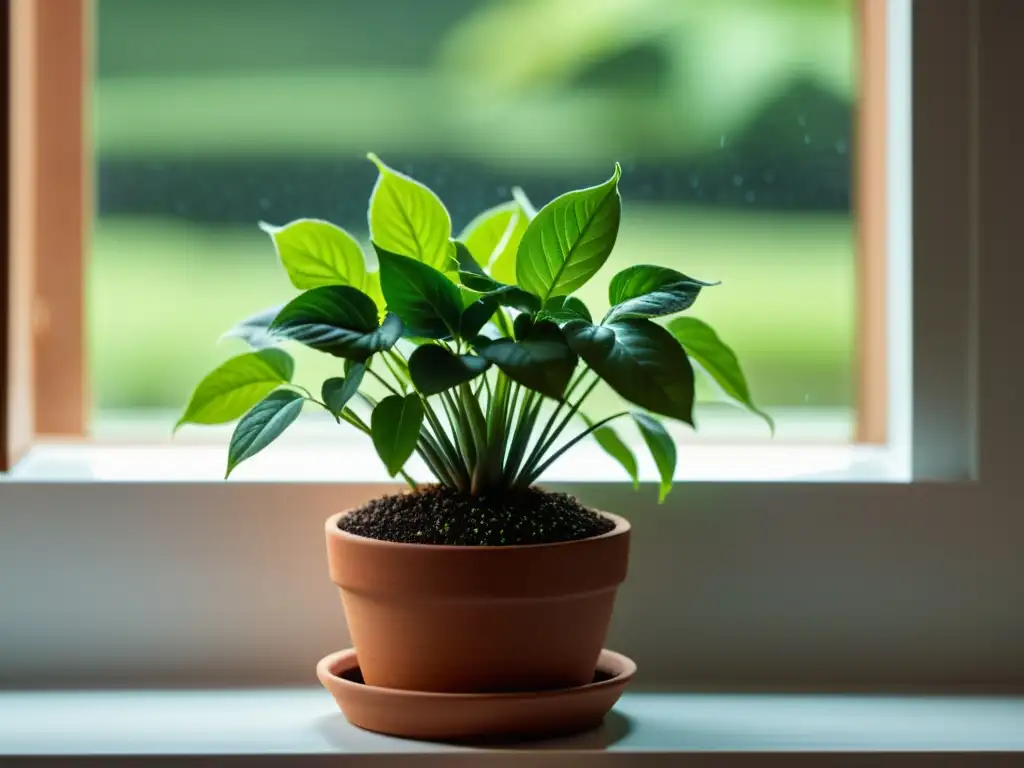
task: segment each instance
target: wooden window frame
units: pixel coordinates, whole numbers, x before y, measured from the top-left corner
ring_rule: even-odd
[[[93,5],[90,0],[9,0],[9,91],[11,99],[8,258],[0,280],[5,347],[0,375],[4,406],[0,418],[0,472],[10,468],[38,437],[81,438],[87,436],[89,404],[84,289],[92,209],[92,164],[88,107],[91,79]],[[857,0],[857,56],[860,92],[855,120],[856,143],[854,205],[857,215],[857,250],[856,361],[854,442],[884,445],[888,436],[887,294],[886,65],[886,0]]]
[[[79,437],[86,435],[88,407],[84,294],[92,195],[88,98],[91,73],[92,5],[89,0],[9,0],[5,3],[6,93],[8,149],[6,160],[6,253],[0,279],[0,315],[3,326],[3,360],[0,364],[3,412],[0,416],[0,470],[11,467],[38,436]]]

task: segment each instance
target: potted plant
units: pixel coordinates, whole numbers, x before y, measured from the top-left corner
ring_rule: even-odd
[[[658,322],[689,308],[707,283],[663,266],[633,265],[611,277],[609,310],[599,322],[573,293],[594,276],[612,253],[620,223],[619,165],[603,184],[566,193],[536,211],[518,189],[515,200],[480,214],[453,240],[449,214],[433,191],[370,155],[380,172],[369,202],[369,231],[380,270],[370,271],[357,239],[325,221],[301,220],[267,230],[298,295],[286,304],[249,317],[228,333],[249,342],[254,351],[231,358],[200,382],[178,424],[218,424],[239,419],[228,448],[227,474],[279,437],[308,403],[370,438],[390,476],[401,475],[411,489],[332,516],[326,523],[330,575],[339,587],[365,685],[387,689],[449,693],[537,691],[580,687],[592,681],[618,587],[627,573],[629,525],[625,520],[534,485],[551,463],[583,439],[592,436],[637,483],[637,459],[610,423],[628,417],[640,431],[660,474],[659,501],[670,491],[676,464],[676,448],[660,417],[693,424],[694,367],[702,368],[728,395],[756,413],[736,357],[708,325],[689,316]],[[293,358],[280,346],[291,341],[339,358],[339,375],[323,382],[319,395],[293,384]],[[633,407],[598,419],[588,418],[583,404],[601,381]],[[404,468],[417,455],[437,483],[417,484]]]

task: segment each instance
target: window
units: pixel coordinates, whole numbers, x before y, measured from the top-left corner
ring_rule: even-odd
[[[238,319],[291,295],[270,243],[255,223],[283,224],[304,215],[330,220],[366,238],[365,205],[377,171],[363,157],[369,149],[433,187],[450,208],[457,232],[480,210],[508,199],[517,184],[539,205],[566,189],[597,182],[615,159],[624,165],[625,220],[608,275],[628,263],[664,263],[725,284],[704,293],[693,313],[714,323],[741,355],[758,402],[777,416],[780,441],[846,442],[852,439],[859,391],[856,324],[875,322],[857,314],[858,253],[885,244],[860,242],[854,209],[856,53],[853,0],[703,2],[696,0],[591,5],[581,19],[574,14],[580,0],[518,3],[472,0],[362,2],[358,0],[251,0],[241,15],[236,0],[188,0],[172,3],[98,0],[94,94],[96,214],[87,298],[93,431],[101,438],[129,433],[163,439],[196,382],[210,367],[242,348],[216,339]],[[728,407],[703,406],[701,439],[767,442],[768,430],[757,419]],[[314,389],[333,371],[333,361],[311,352],[299,357],[299,379]],[[582,289],[589,304],[606,305],[602,280]],[[884,443],[884,425],[863,424],[859,438]],[[886,352],[877,337],[861,357],[871,364]],[[185,428],[184,441],[209,438],[209,431]],[[610,391],[594,410],[611,412],[616,398]],[[557,28],[557,46],[549,36],[526,31]]]
[[[882,327],[889,367],[914,365],[904,402],[890,398],[889,426],[905,419],[914,457],[910,483],[857,483],[844,471],[787,483],[700,482],[683,485],[659,508],[621,483],[562,483],[589,504],[628,513],[634,525],[631,573],[618,604],[609,644],[635,657],[646,683],[929,685],[1012,683],[1024,679],[1017,639],[1024,630],[1020,608],[1019,410],[1012,407],[1024,382],[1018,339],[1016,188],[1021,170],[1019,90],[1004,74],[1019,67],[1020,16],[1016,0],[919,2],[862,0],[857,12],[885,19],[885,74],[885,243],[913,248],[912,272],[899,277],[884,263],[887,324]],[[98,482],[87,474],[54,473],[58,484],[26,470],[0,482],[0,577],[17,588],[0,592],[4,639],[0,676],[14,683],[207,682],[308,681],[314,660],[345,642],[335,598],[323,574],[321,525],[327,514],[385,489],[365,482],[307,483]],[[25,253],[44,271],[54,251],[25,246],[22,210],[54,181],[13,152],[9,286],[25,279]],[[34,80],[19,54],[34,62],[71,46],[26,47],[16,34],[12,104]],[[26,10],[64,8],[34,19],[45,26],[83,4],[72,0],[14,4],[12,31],[23,33]],[[10,291],[3,315],[16,347],[28,336],[25,292]],[[42,117],[45,98],[11,123],[12,143],[42,136],[27,117]],[[58,394],[37,397],[39,411],[55,410],[68,378],[38,380]],[[62,329],[71,300],[36,318],[42,328]],[[910,315],[913,346],[886,332],[899,313]],[[133,449],[105,460],[145,464],[168,458]],[[6,402],[26,368],[8,365]],[[197,449],[188,447],[169,457],[187,463]],[[53,238],[61,228],[29,226]],[[734,463],[744,464],[743,454],[724,449]],[[55,354],[40,343],[35,356]]]

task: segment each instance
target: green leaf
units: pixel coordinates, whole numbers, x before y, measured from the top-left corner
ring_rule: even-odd
[[[577,319],[592,323],[592,317],[586,305],[578,298],[571,296],[567,297],[557,297],[549,301],[542,310],[542,317],[550,319],[561,324]]]
[[[343,411],[347,404],[357,392],[362,382],[366,369],[364,363],[355,363],[346,366],[346,374],[345,378],[337,377],[331,378],[324,381],[321,388],[321,398],[333,415],[337,416]]]
[[[457,239],[466,244],[476,263],[489,269],[491,275],[500,282],[508,284],[516,284],[516,256],[519,246],[528,224],[527,216],[517,202],[507,202],[494,207],[480,214],[470,222]]]
[[[623,398],[650,411],[692,424],[692,409],[694,394],[694,376],[688,357],[669,332],[649,320],[632,319],[599,326],[576,320],[567,323],[563,330],[570,346],[589,366]]]
[[[521,187],[515,186],[511,190],[514,201],[518,203],[525,216],[528,223],[536,217],[537,211],[525,192]]]
[[[259,453],[284,432],[287,427],[295,421],[302,409],[305,399],[303,395],[291,390],[278,390],[269,394],[254,406],[244,415],[236,426],[231,438],[228,451],[228,461],[225,479],[243,461]]]
[[[260,228],[271,236],[280,259],[293,285],[301,291],[327,285],[347,285],[362,289],[366,272],[363,253],[357,241],[346,231],[326,221],[311,219],[300,219],[278,228],[261,221]]]
[[[520,287],[537,296],[545,303],[552,297],[568,295],[582,286],[597,272],[610,255],[616,239],[621,215],[621,201],[617,186],[621,171],[617,163],[612,177],[601,185],[567,193],[546,204],[530,223],[522,239],[517,256],[517,282]]]
[[[633,452],[610,425],[605,425],[600,427],[591,434],[601,447],[607,453],[623,467],[632,480],[634,488],[638,487],[639,481],[637,461]],[[592,428],[595,422],[583,413],[580,414],[587,426]]]
[[[294,362],[291,356],[283,350],[270,348],[237,356],[226,361],[205,377],[196,388],[184,413],[177,423],[175,429],[186,423],[199,424],[221,424],[237,419],[279,385],[290,382],[294,371]]]
[[[371,436],[378,454],[392,477],[398,473],[415,450],[424,416],[424,411],[418,394],[411,394],[407,396],[392,395],[379,402],[371,414]]]
[[[380,271],[375,272],[367,272],[363,284],[362,291],[373,300],[378,309],[378,315],[382,320],[386,313],[386,303],[381,286]]]
[[[543,321],[535,324],[526,338],[519,341],[503,338],[481,345],[478,349],[479,354],[492,362],[512,380],[530,389],[560,401],[577,364],[577,356],[569,347],[557,325],[548,321]]]
[[[462,240],[454,240],[455,256],[458,269],[460,273],[465,272],[474,278],[481,278],[478,283],[486,287],[473,290],[491,290],[493,286],[498,285],[493,279],[489,277],[468,247]]]
[[[756,407],[752,400],[748,385],[735,352],[719,338],[717,334],[709,325],[698,319],[689,317],[683,317],[672,320],[668,325],[668,329],[692,360],[698,364],[722,390],[728,397],[740,403],[753,413],[764,419],[774,435],[774,421],[768,414]]]
[[[401,318],[408,334],[428,338],[458,337],[463,307],[459,288],[442,273],[432,267],[408,257],[390,252],[375,242],[381,269],[381,286],[389,309]]]
[[[241,339],[254,349],[262,349],[274,346],[278,342],[268,332],[269,326],[285,305],[281,304],[268,308],[241,321],[222,335],[221,340],[228,338],[237,338]]]
[[[463,286],[484,296],[495,300],[498,305],[513,307],[523,312],[537,312],[541,306],[538,298],[514,285],[504,284],[487,275],[475,261],[464,244],[455,240],[459,268],[458,277]]]
[[[423,184],[387,166],[375,154],[371,153],[367,157],[378,167],[379,175],[371,195],[369,206],[369,224],[371,240],[378,246],[391,253],[407,256],[443,272],[454,270],[453,253],[450,243],[451,225],[449,214],[438,197]]]
[[[677,460],[677,453],[675,443],[665,428],[659,421],[647,414],[636,412],[632,412],[632,416],[653,457],[660,475],[659,498],[659,503],[663,502],[666,496],[671,491]]]
[[[471,338],[478,334],[486,323],[491,319],[498,307],[497,301],[491,297],[485,297],[474,302],[463,311],[460,326],[460,337],[466,339]]]
[[[718,285],[718,282],[706,282],[694,279],[669,268],[647,265],[635,265],[622,270],[613,277],[609,287],[609,300],[611,307],[604,319],[605,323],[625,319],[658,317],[682,311],[692,306],[702,287]]]
[[[392,347],[402,333],[402,322],[394,315],[389,313],[379,327],[377,308],[372,299],[360,291],[349,286],[334,285],[316,288],[302,293],[283,308],[269,328],[274,336],[299,342],[312,348],[335,356],[362,362],[377,352]]]
[[[515,339],[522,342],[529,334],[532,330],[534,325],[534,319],[528,314],[524,313],[515,317],[513,324],[513,330]]]
[[[475,378],[489,368],[489,362],[484,358],[474,355],[456,355],[437,345],[426,345],[418,348],[411,355],[409,361],[409,372],[414,385],[418,391],[425,395],[434,395]]]

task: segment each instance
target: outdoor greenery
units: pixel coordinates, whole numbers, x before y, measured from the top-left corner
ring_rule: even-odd
[[[268,446],[294,422],[308,401],[324,409],[336,419],[370,436],[388,472],[416,485],[403,466],[417,453],[440,483],[470,494],[528,487],[567,450],[590,435],[637,481],[637,458],[609,422],[627,416],[635,423],[660,472],[660,500],[670,491],[676,463],[676,446],[658,416],[693,425],[694,369],[704,371],[729,397],[761,416],[773,428],[771,417],[755,407],[736,355],[707,324],[690,316],[655,322],[689,309],[704,288],[715,285],[662,266],[632,265],[613,275],[608,289],[609,309],[599,323],[575,293],[597,273],[612,253],[621,220],[620,167],[603,184],[562,194],[536,212],[522,190],[514,189],[514,199],[478,215],[455,240],[448,211],[432,190],[369,155],[379,172],[369,203],[369,229],[380,270],[371,272],[357,239],[329,222],[303,218],[279,228],[264,224],[298,297],[243,320],[226,334],[245,340],[254,350],[227,360],[199,383],[178,425],[238,422],[228,448],[227,473]],[[338,373],[323,382],[318,395],[294,382],[294,359],[278,345],[292,341],[343,360]],[[581,407],[601,381],[634,408],[592,420]],[[388,393],[379,401],[364,384],[374,380]],[[575,435],[562,438],[576,418],[585,425]],[[546,397],[556,405],[542,412]]]

